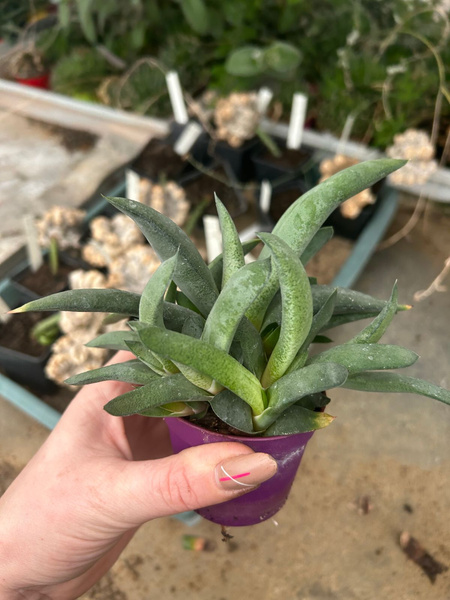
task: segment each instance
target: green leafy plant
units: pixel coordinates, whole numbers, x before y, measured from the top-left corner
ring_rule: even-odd
[[[13,312],[40,310],[96,311],[129,315],[129,330],[104,334],[89,342],[88,346],[131,351],[135,358],[124,363],[102,367],[70,378],[67,383],[81,385],[112,379],[136,384],[136,388],[110,401],[104,408],[112,415],[183,416],[198,419],[210,411],[232,428],[249,435],[270,436],[309,431],[327,426],[334,418],[322,411],[328,401],[324,391],[339,386],[367,391],[418,393],[450,404],[450,392],[433,384],[390,371],[413,365],[417,358],[415,352],[399,346],[379,344],[380,339],[397,311],[409,308],[398,304],[396,284],[388,301],[382,301],[352,290],[319,285],[309,280],[303,265],[330,239],[330,228],[321,228],[323,222],[339,204],[402,166],[405,161],[382,159],[358,164],[338,173],[304,195],[290,207],[271,233],[258,234],[264,246],[258,259],[246,266],[244,256],[258,241],[241,245],[234,223],[220,200],[216,199],[223,239],[223,253],[207,266],[189,238],[169,219],[147,206],[122,198],[109,198],[110,203],[136,222],[163,262],[140,295],[112,289],[67,291],[31,302]],[[328,341],[322,332],[341,324],[369,317],[375,317],[361,332],[346,343],[315,354],[310,353],[312,343]]]

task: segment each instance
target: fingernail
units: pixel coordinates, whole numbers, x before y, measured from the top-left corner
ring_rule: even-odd
[[[252,453],[237,456],[229,459],[220,464],[216,468],[216,476],[218,484],[222,489],[229,490],[243,490],[253,488],[272,477],[277,471],[277,463],[270,455],[263,453]]]

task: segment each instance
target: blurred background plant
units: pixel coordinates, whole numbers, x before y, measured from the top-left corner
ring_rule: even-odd
[[[100,101],[114,107],[157,116],[169,116],[170,110],[164,75],[170,69],[177,70],[184,90],[193,98],[208,89],[223,97],[233,92],[254,90],[265,84],[275,92],[271,116],[288,120],[293,91],[303,91],[310,97],[308,121],[318,128],[339,135],[349,115],[355,116],[352,137],[383,149],[392,143],[394,136],[412,127],[426,130],[437,147],[437,158],[442,155],[450,125],[450,108],[446,66],[450,62],[448,4],[445,0],[359,0],[350,3],[343,0],[232,0],[134,0],[124,3],[113,0],[58,0],[51,27],[37,33],[36,45],[47,63],[53,64],[52,87],[56,91],[84,99]],[[2,30],[20,38],[26,35],[30,21],[24,8],[39,12],[42,2],[7,2],[2,17]]]

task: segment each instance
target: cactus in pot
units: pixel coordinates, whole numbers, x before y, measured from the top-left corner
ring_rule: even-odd
[[[151,417],[166,417],[175,451],[202,443],[223,440],[222,430],[226,426],[232,439],[240,440],[256,450],[270,453],[278,461],[278,474],[255,491],[217,506],[198,511],[210,520],[225,525],[248,525],[269,518],[283,505],[311,432],[329,425],[334,418],[323,410],[329,401],[325,391],[339,386],[366,391],[413,392],[450,404],[450,392],[431,383],[398,374],[394,370],[412,365],[418,356],[406,348],[378,343],[396,312],[409,308],[398,304],[396,284],[387,302],[351,290],[320,285],[309,280],[303,265],[328,241],[333,231],[320,225],[339,204],[404,165],[404,160],[382,159],[361,163],[340,172],[308,192],[289,208],[271,233],[261,233],[258,240],[241,244],[232,219],[216,197],[223,240],[223,253],[207,266],[189,238],[168,218],[140,203],[120,198],[109,198],[110,203],[135,221],[162,261],[141,295],[119,290],[73,290],[33,301],[14,311],[47,310],[100,311],[130,316],[128,331],[106,333],[88,343],[91,347],[131,350],[133,360],[93,370],[70,378],[67,383],[82,385],[110,379],[129,382],[137,387],[107,403],[104,410],[121,418],[135,413]],[[374,320],[349,342],[312,355],[309,348],[328,328],[369,317]],[[246,265],[243,255],[261,241],[264,245],[258,260]],[[219,423],[219,431],[211,431],[209,423]]]

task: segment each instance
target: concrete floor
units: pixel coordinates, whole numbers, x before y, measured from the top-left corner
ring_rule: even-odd
[[[438,576],[433,585],[418,566],[406,557],[399,545],[399,532],[408,531],[439,561],[450,567],[450,408],[426,398],[402,395],[364,394],[343,390],[333,390],[329,412],[338,417],[329,428],[315,434],[309,445],[288,502],[275,519],[253,527],[230,530],[234,537],[231,543],[221,543],[219,528],[205,520],[191,528],[173,519],[162,519],[148,524],[140,530],[113,569],[85,598],[100,600],[186,599],[231,600],[238,597],[262,600],[292,599],[309,600],[450,600],[450,570]],[[450,255],[450,218],[439,211],[428,214],[426,235],[420,228],[396,245],[374,255],[356,288],[387,299],[395,278],[399,279],[400,301],[411,303],[415,291],[426,288],[441,269],[445,258]],[[436,294],[416,305],[412,311],[398,315],[383,341],[405,345],[423,356],[409,372],[450,387],[449,292]],[[0,486],[5,486],[45,439],[47,432],[0,399]],[[198,534],[213,542],[215,548],[208,553],[182,550],[181,538],[184,533]],[[357,510],[358,500],[369,496],[370,511],[363,515]],[[403,225],[409,209],[401,209],[392,229]],[[347,326],[347,330],[333,336],[335,340],[347,338],[357,327]]]

